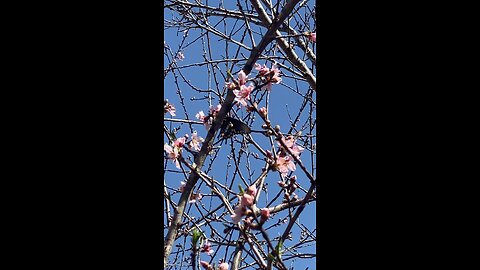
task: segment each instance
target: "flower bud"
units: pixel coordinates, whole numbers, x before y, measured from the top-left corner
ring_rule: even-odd
[[[243,194],[242,198],[241,199],[241,205],[245,207],[247,207],[252,206],[254,201],[254,197],[248,194]]]
[[[267,117],[267,111],[265,107],[263,107],[259,109],[259,113],[265,118]]]
[[[210,267],[209,263],[205,261],[200,261],[200,264],[204,269],[208,270]]]
[[[268,220],[269,216],[270,216],[270,212],[269,208],[265,208],[261,209],[261,222],[266,222],[264,221]]]
[[[229,267],[228,263],[224,262],[219,265],[219,270],[228,270],[229,268]]]

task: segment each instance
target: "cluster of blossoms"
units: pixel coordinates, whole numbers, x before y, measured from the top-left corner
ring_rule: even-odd
[[[304,151],[304,148],[296,144],[296,139],[292,136],[287,136],[287,138],[285,139],[281,139],[290,151],[291,153],[297,157],[299,157],[299,154]],[[283,149],[281,143],[278,143],[281,148]]]
[[[180,165],[179,160],[180,154],[187,137],[182,137],[175,140],[172,146],[171,146],[167,144],[164,145],[164,150],[167,154],[167,158],[173,161],[178,169],[180,169]]]
[[[250,95],[254,88],[255,88],[253,84],[251,82],[249,86],[246,86],[247,78],[248,77],[242,69],[238,74],[238,77],[239,89],[236,87],[234,83],[230,83],[228,86],[229,88],[234,89],[233,91],[236,97],[235,98],[235,102],[236,100],[240,106],[240,104],[246,107],[247,105],[247,100],[250,100]]]
[[[247,101],[250,100],[250,94],[255,88],[254,84],[250,82],[249,86],[246,85],[248,77],[242,69],[238,74],[238,86],[233,82],[227,83],[227,88],[232,90],[235,95],[235,101],[240,105],[247,107]],[[271,91],[273,84],[279,84],[282,80],[280,77],[280,71],[274,63],[270,69],[264,65],[255,64],[255,68],[258,72],[257,78],[259,78],[260,82],[263,86],[262,85],[262,90],[266,90]]]
[[[214,252],[215,251],[211,248],[211,244],[208,241],[208,239],[206,239],[200,251],[203,252],[207,253],[210,256],[212,256]]]
[[[204,142],[204,139],[202,137],[198,136],[196,131],[195,130],[192,134],[192,136],[191,140],[188,144],[188,145],[191,150],[200,151],[201,149],[199,144]]]
[[[261,215],[260,218],[260,222],[263,223],[270,217],[270,209],[268,208],[264,208],[260,210]],[[253,218],[251,215],[244,220],[244,225],[247,227],[255,228],[253,227],[258,226],[253,224]]]
[[[214,252],[214,249],[212,249],[211,245],[208,240],[207,238],[200,249],[200,252],[205,253],[210,256],[213,256]],[[221,260],[220,259],[218,268],[215,269],[218,270],[228,270],[229,268],[229,264],[225,262],[221,262],[224,260]],[[209,270],[215,270],[214,266],[210,265],[208,262],[204,261],[200,261],[200,264],[204,269]]]
[[[196,114],[196,118],[203,122],[207,130],[209,129],[213,122],[213,120],[217,115],[219,112],[221,108],[221,106],[220,104],[215,107],[214,106],[210,106],[209,113],[208,115],[204,115],[206,114],[202,111],[200,111]]]
[[[282,152],[277,158],[275,165],[276,170],[280,172],[282,176],[286,176],[287,175],[289,171],[294,171],[296,170],[296,166],[292,157],[287,155],[282,155]]]
[[[180,169],[180,164],[178,159],[179,159],[181,151],[186,142],[186,141],[189,136],[186,133],[183,137],[176,139],[173,143],[173,145],[165,144],[164,146],[164,150],[167,154],[167,159],[169,159],[173,161],[178,169]],[[193,134],[192,132],[192,138],[188,144],[187,144],[190,150],[200,151],[200,143],[204,142],[204,139],[202,137],[198,136],[196,130]]]
[[[211,266],[208,262],[204,261],[200,261],[200,265],[206,270],[215,270],[213,266]],[[221,263],[220,263],[217,269],[218,270],[228,270],[229,268],[229,264],[225,262]]]
[[[255,63],[255,68],[258,72],[257,78],[258,77],[259,77],[261,81],[262,84],[266,84],[262,87],[262,90],[266,90],[271,91],[272,85],[275,84],[279,84],[282,80],[280,77],[280,71],[274,63],[270,69],[266,67],[266,65],[260,66],[262,65],[256,64]]]
[[[286,176],[289,171],[295,171],[296,167],[293,159],[284,148],[281,143],[278,142],[281,151],[278,156],[274,165],[274,168],[282,174],[282,176]],[[304,151],[304,148],[296,144],[296,139],[292,136],[288,136],[287,139],[281,139],[290,151],[295,157],[299,158],[299,154]],[[273,161],[273,156],[271,152],[267,150],[267,158]]]
[[[235,207],[233,216],[231,214],[232,221],[235,223],[239,223],[244,215],[246,215],[248,210],[253,205],[257,191],[256,185],[252,185],[241,195],[240,199],[240,203]],[[270,215],[270,211],[267,207],[261,210],[261,221],[264,222],[268,219]],[[248,216],[245,220],[245,225],[247,226],[252,225],[253,218]]]
[[[255,197],[257,190],[255,186],[253,185],[248,188],[246,192],[242,195],[240,199],[240,203],[236,206],[234,210],[234,214],[230,216],[235,224],[240,222],[242,217],[246,212],[247,208],[252,206],[254,202]]]
[[[164,103],[164,116],[166,113],[170,113],[171,116],[176,116],[176,113],[175,115],[176,110],[174,106],[172,105],[174,104],[169,103],[167,98],[166,100],[165,98]]]

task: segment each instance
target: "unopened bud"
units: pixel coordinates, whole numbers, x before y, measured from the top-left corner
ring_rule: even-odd
[[[270,212],[269,208],[265,208],[261,209],[261,222],[266,222],[264,221],[268,220],[269,216],[270,216]]]
[[[205,261],[200,261],[200,264],[204,269],[208,270],[210,267],[209,263]]]
[[[265,118],[267,117],[267,111],[265,107],[263,107],[259,109],[259,113]]]
[[[224,262],[219,265],[219,270],[228,270],[229,268],[229,267],[228,263]]]

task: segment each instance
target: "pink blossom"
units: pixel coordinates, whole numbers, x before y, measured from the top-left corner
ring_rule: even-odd
[[[295,171],[296,169],[296,167],[290,156],[287,156],[283,157],[278,157],[276,162],[277,170],[284,176],[286,176],[287,175],[289,171]]]
[[[186,137],[182,137],[180,138],[179,138],[174,141],[174,145],[175,147],[182,148],[185,143],[186,139]]]
[[[280,77],[280,71],[275,64],[271,67],[270,74],[269,83],[261,89],[271,91],[272,85],[273,84],[279,84],[282,80]]]
[[[238,223],[240,222],[244,212],[243,209],[243,208],[239,203],[234,210],[234,214],[232,215],[231,216],[232,220],[234,223]]]
[[[182,181],[181,180],[181,184],[179,188],[179,191],[183,193],[184,191],[185,185],[186,187],[186,182]]]
[[[197,150],[195,151],[200,151],[200,143],[203,143],[204,141],[204,139],[202,137],[198,136],[196,130],[193,134],[192,132],[192,138],[190,142],[189,143],[189,148],[192,149]]]
[[[210,264],[208,262],[204,261],[200,261],[200,265],[205,269],[208,270],[210,268]]]
[[[185,58],[184,54],[182,52],[178,52],[177,55],[177,59],[181,61]]]
[[[208,241],[208,239],[206,239],[204,244],[201,249],[201,252],[206,252],[209,256],[213,255],[214,251],[211,247],[211,245]]]
[[[261,221],[264,222],[267,220],[268,220],[268,219],[270,215],[270,209],[268,208],[265,208],[261,209]]]
[[[209,128],[211,124],[210,117],[205,115],[203,111],[198,111],[200,112],[196,114],[196,118],[203,122],[205,127],[207,128],[205,129],[209,129]]]
[[[200,201],[202,198],[203,197],[201,193],[192,193],[189,200],[189,203],[195,203],[196,201]]]
[[[219,270],[228,270],[229,268],[229,264],[225,262],[221,263],[219,266]]]
[[[254,201],[254,196],[250,195],[245,193],[245,195],[244,193],[241,199],[241,206],[244,207],[252,206]]]
[[[268,72],[269,74],[270,69],[265,66],[267,65],[264,65],[262,66],[256,63],[255,65],[255,69],[259,72],[259,75],[263,76],[267,74]]]
[[[273,73],[272,79],[271,79],[273,83],[278,83],[282,81],[282,79],[280,77],[281,72],[280,71],[275,64],[273,65],[272,66],[271,70]]]
[[[236,84],[233,82],[227,82],[226,85],[227,89],[228,89],[232,90],[236,88]]]
[[[312,32],[314,33],[310,33],[309,38],[308,36],[309,40],[310,40],[314,42],[316,42],[316,32]]]
[[[249,84],[251,85],[247,87],[244,85],[241,86],[240,90],[233,90],[234,93],[236,97],[235,96],[235,101],[237,101],[241,104],[246,107],[247,105],[247,101],[245,100],[250,100],[250,94],[253,90],[254,89],[254,85],[253,84]]]
[[[288,136],[287,139],[283,139],[282,137],[282,140],[290,151],[291,151],[291,153],[297,157],[298,157],[300,153],[304,151],[304,148],[294,143],[297,142],[293,136]],[[277,142],[280,146],[281,146],[281,143]]]
[[[172,160],[175,164],[178,169],[180,169],[181,168],[178,159],[180,155],[179,150],[177,147],[173,147],[173,149],[170,145],[166,144],[164,146],[164,151],[167,152],[168,155],[167,158]]]
[[[196,115],[196,118],[200,120],[200,121],[204,121],[205,117],[206,117],[203,111],[199,111]]]
[[[257,192],[257,189],[255,185],[250,186],[247,190],[247,194],[252,195],[250,196],[255,196]]]
[[[238,79],[240,86],[244,85],[246,82],[248,75],[247,76],[243,70],[241,70],[238,74]]]
[[[176,116],[175,111],[176,113],[176,109],[173,104],[169,103],[168,100],[164,100],[164,114],[169,113],[170,113],[171,116]]]
[[[210,106],[209,110],[211,115],[214,117],[218,116],[217,115],[220,111],[222,106],[220,105],[222,104],[218,104],[216,107]]]

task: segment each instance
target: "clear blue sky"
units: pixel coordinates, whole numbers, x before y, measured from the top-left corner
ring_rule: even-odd
[[[177,108],[175,119],[185,119],[187,114],[196,121],[195,114],[202,109],[207,114],[209,106],[207,99],[191,101],[193,99],[203,98],[202,94],[195,91],[178,76],[178,80],[185,106],[183,108],[178,95],[174,77],[171,72],[164,81],[165,97]],[[283,85],[275,85],[270,95],[269,118],[274,125],[279,124],[282,132],[287,132],[290,127],[288,113],[294,118],[299,110],[303,100],[301,96],[294,93]],[[226,175],[230,179],[235,167],[228,158],[230,147],[223,146],[219,154],[208,174],[221,182],[226,183]],[[199,37],[199,31],[191,30],[183,46],[190,44],[181,50],[185,56],[185,60],[177,62],[179,66],[203,62],[201,41],[190,43]],[[182,69],[182,74],[190,80],[192,84],[203,89],[216,88],[213,76],[209,76],[206,66],[194,66]],[[268,185],[268,199],[263,192],[257,205],[261,208],[279,192],[277,181],[281,180],[277,173],[269,173],[265,181]],[[308,205],[298,220],[298,223],[305,225],[309,230],[316,229],[316,203]],[[165,41],[172,51],[177,52],[184,32],[177,33],[173,28],[164,32]],[[253,182],[261,172],[263,162],[252,159],[250,164],[253,174],[249,178],[244,158],[240,169],[248,182]],[[316,269],[315,259],[294,259],[285,261],[286,266],[296,269]],[[219,37],[211,35],[213,59],[223,60],[226,54],[225,42],[219,41]],[[166,181],[168,186],[178,187],[185,178],[183,174],[166,172]],[[189,126],[184,124],[166,122],[170,128],[180,128],[177,137],[187,134],[192,135]],[[298,166],[294,174],[298,176],[298,181],[305,189],[309,189],[309,181]],[[268,140],[262,134],[252,134],[255,140],[265,149],[270,149]],[[269,226],[286,217],[288,211],[283,211],[270,219],[265,225]],[[208,210],[211,204],[218,205],[218,198],[207,196],[202,199],[202,202]],[[269,235],[272,239],[282,234],[286,226],[285,224],[270,230]],[[292,233],[294,237],[292,241],[286,241],[285,248],[297,242],[300,235],[298,226],[294,226]],[[302,156],[302,160],[307,168],[311,168],[313,161],[306,149]],[[213,245],[214,250],[220,249],[215,257],[214,262],[224,257],[226,248]],[[192,125],[201,137],[206,138],[207,131],[202,125]],[[306,253],[316,253],[315,242],[310,242],[311,246],[300,251]],[[306,83],[297,81],[301,93],[306,93],[308,87]],[[295,88],[295,82],[291,79],[283,77],[283,83]],[[198,210],[190,203],[190,215],[199,217]],[[230,45],[229,50],[229,59],[234,56],[238,47]],[[221,72],[226,75],[226,64],[220,63],[217,75]],[[257,117],[253,125],[253,129],[260,130],[261,120]],[[237,176],[232,189],[238,192],[238,185],[243,183]],[[208,195],[209,189],[204,185],[199,185],[201,192]],[[239,71],[245,62],[241,62],[232,70],[235,74]],[[167,161],[167,170],[177,170],[172,162]],[[244,108],[238,110],[234,107],[240,117],[247,115]],[[217,76],[220,88],[225,84],[222,76]],[[223,233],[223,226],[219,223],[213,226]],[[201,259],[209,261],[210,257],[201,252]],[[211,234],[209,226],[203,226],[207,236]],[[218,6],[218,1],[209,1],[209,6]],[[301,199],[306,194],[298,189],[297,194]],[[177,193],[172,196],[177,203],[181,193]],[[257,149],[252,146],[248,150],[253,153],[259,153]],[[227,261],[231,259],[232,249],[231,247],[228,251]],[[165,9],[165,18],[171,19],[171,14]],[[307,119],[308,109],[301,115],[302,119]],[[170,61],[164,56],[164,69]],[[248,58],[249,53],[244,49],[240,51]],[[218,17],[210,20],[210,25],[214,25]],[[238,232],[233,233],[232,241],[237,239]],[[245,42],[247,46],[252,46],[249,37]],[[233,21],[228,21],[229,29],[233,28]],[[260,34],[254,38],[258,45],[260,39]],[[240,30],[233,38],[238,38],[242,35]],[[280,196],[274,204],[280,203],[283,196]],[[210,163],[207,161],[203,168],[204,172]],[[223,32],[223,24],[219,24],[218,29]],[[175,244],[183,244],[183,240],[179,239]],[[262,60],[256,63],[264,64],[266,60]],[[219,100],[215,100],[213,105],[217,105]],[[237,142],[236,146],[237,152],[240,146]],[[225,216],[225,220],[231,220],[229,216]],[[190,237],[186,244],[190,247]],[[286,253],[283,258],[288,257],[290,253]],[[235,5],[236,1],[232,1],[230,5]],[[237,30],[242,24],[238,22]],[[175,246],[172,253],[178,250]],[[168,141],[164,134],[164,142]],[[251,74],[257,74],[254,69]],[[266,105],[261,102],[260,107]],[[308,4],[313,6],[313,1]],[[240,140],[242,135],[237,135]],[[168,113],[165,117],[171,117]],[[257,238],[262,239],[261,234]],[[271,66],[269,61],[267,67]]]

